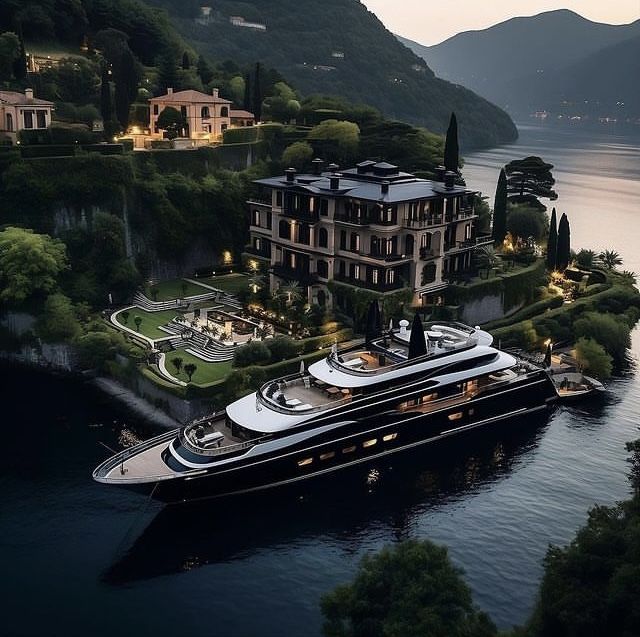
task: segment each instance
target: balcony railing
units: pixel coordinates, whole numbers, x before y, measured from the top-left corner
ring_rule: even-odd
[[[271,258],[271,249],[260,248],[260,249],[256,248],[253,246],[245,246],[245,253],[258,257],[263,258]]]
[[[246,201],[250,205],[254,205],[267,206],[271,207],[272,203],[271,197],[262,196],[252,196]]]
[[[282,264],[277,264],[272,266],[271,270],[273,274],[281,278],[291,281],[296,281],[303,285],[310,285],[319,282],[319,277],[317,273],[312,273],[301,269],[295,268],[295,269]]]
[[[472,249],[479,246],[493,243],[493,239],[489,234],[476,237],[460,241],[454,242],[445,246],[445,251],[449,252],[450,251],[465,250]]]
[[[369,225],[370,221],[367,217],[358,217],[342,213],[339,213],[334,216],[335,221],[347,223],[355,225]]]
[[[421,229],[429,227],[443,224],[443,218],[441,214],[437,216],[425,217],[421,219],[411,219],[405,218],[403,221],[403,226],[408,228],[415,229]]]
[[[348,284],[353,286],[367,289],[379,292],[387,292],[401,289],[406,286],[403,281],[399,279],[392,283],[381,282],[375,283],[368,281],[354,278],[344,275],[337,274],[333,277],[336,281]]]
[[[319,216],[318,212],[307,211],[296,209],[290,207],[286,207],[281,211],[281,215],[290,218],[300,221],[309,223],[313,224],[319,222]]]

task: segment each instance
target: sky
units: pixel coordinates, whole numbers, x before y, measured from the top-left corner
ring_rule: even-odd
[[[388,29],[397,34],[427,45],[438,43],[459,32],[485,28],[513,17],[533,15],[545,11],[563,8],[570,9],[593,21],[615,24],[628,23],[640,18],[640,0],[566,0],[562,2],[549,0],[361,0],[365,5],[378,16]]]

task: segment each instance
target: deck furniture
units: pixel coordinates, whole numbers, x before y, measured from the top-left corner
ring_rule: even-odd
[[[328,387],[325,391],[326,395],[331,398],[336,396],[341,393],[339,388],[331,386],[333,387]]]
[[[286,402],[286,406],[289,407],[295,407],[303,403],[302,402],[302,401],[297,398],[293,398],[291,399],[287,399]]]

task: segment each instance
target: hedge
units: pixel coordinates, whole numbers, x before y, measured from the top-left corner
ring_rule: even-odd
[[[559,308],[563,303],[563,297],[560,295],[555,295],[535,302],[526,306],[509,317],[502,319],[495,320],[483,325],[483,329],[496,329],[510,325],[517,322],[532,318],[543,313],[548,309]]]

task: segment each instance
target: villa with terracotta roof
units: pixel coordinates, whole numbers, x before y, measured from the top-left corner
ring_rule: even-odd
[[[18,134],[21,130],[42,130],[47,128],[51,125],[54,103],[48,101],[35,98],[33,89],[27,88],[24,93],[12,91],[0,91],[0,136],[9,137],[13,143],[16,143]]]
[[[232,126],[240,126],[253,125],[254,115],[245,111],[235,111],[231,108],[232,102],[220,97],[218,88],[213,89],[212,93],[208,94],[195,90],[186,90],[174,92],[170,87],[166,94],[150,99],[150,131],[153,138],[160,139],[164,138],[164,131],[158,127],[158,117],[166,107],[171,107],[181,112],[187,123],[185,137],[197,142],[206,143],[221,140],[223,131]]]

